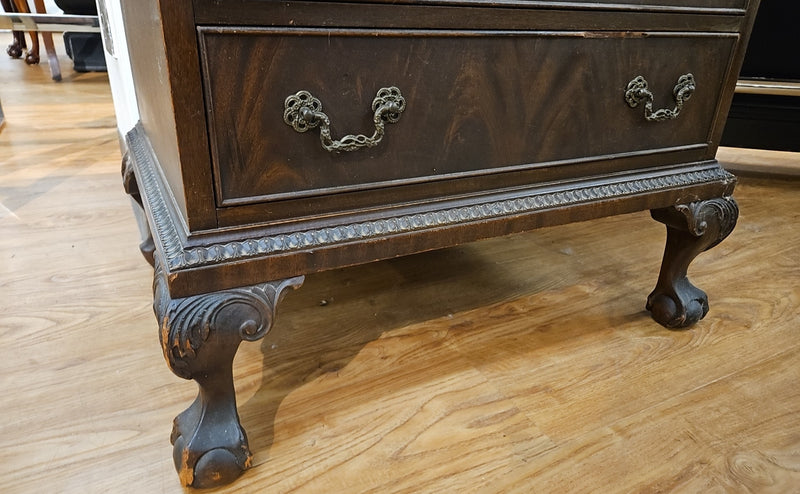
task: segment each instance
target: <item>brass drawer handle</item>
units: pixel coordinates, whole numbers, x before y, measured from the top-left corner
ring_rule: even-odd
[[[379,144],[384,136],[386,123],[396,123],[405,109],[406,103],[400,91],[396,86],[381,88],[372,102],[373,118],[375,130],[372,136],[360,135],[347,135],[338,140],[334,140],[331,136],[330,127],[330,119],[322,110],[322,102],[307,91],[302,90],[286,98],[285,103],[284,121],[298,132],[305,132],[310,129],[320,127],[320,139],[323,147],[330,152],[353,151],[366,147],[373,147]]]
[[[653,93],[649,91],[647,82],[643,76],[638,76],[629,82],[625,94],[625,98],[628,104],[632,108],[636,108],[643,100],[645,103],[645,119],[648,121],[658,121],[671,120],[678,117],[683,107],[684,102],[689,100],[695,90],[695,83],[694,76],[690,73],[680,76],[677,85],[673,88],[673,93],[676,105],[673,109],[664,108],[653,111],[653,104],[654,98]]]

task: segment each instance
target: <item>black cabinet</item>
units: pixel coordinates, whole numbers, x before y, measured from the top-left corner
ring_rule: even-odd
[[[722,145],[728,146],[793,151],[800,151],[800,57],[797,52],[800,47],[800,32],[797,28],[797,21],[800,17],[800,3],[783,0],[763,0],[758,12],[722,140]]]

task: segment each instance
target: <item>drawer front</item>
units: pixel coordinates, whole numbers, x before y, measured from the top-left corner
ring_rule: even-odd
[[[430,4],[477,5],[489,4],[495,6],[506,6],[510,5],[521,6],[555,6],[559,7],[572,6],[582,8],[606,8],[623,9],[631,7],[654,9],[669,7],[675,7],[687,9],[706,8],[735,8],[739,9],[745,8],[748,0],[522,0],[408,0],[404,1],[392,0],[370,0],[363,3],[390,3],[394,4],[401,3]]]
[[[210,28],[200,28],[205,86],[218,205],[224,206],[360,192],[385,187],[411,186],[425,182],[469,180],[470,187],[481,188],[480,177],[496,177],[537,167],[565,167],[589,160],[678,148],[697,148],[697,159],[703,158],[725,75],[737,39],[735,35],[699,34],[684,35],[648,33],[364,31]],[[406,101],[398,122],[385,125],[384,139],[375,147],[336,153],[323,149],[317,128],[300,134],[284,121],[285,99],[303,89],[320,100],[334,139],[349,133],[371,135],[374,129],[372,102],[379,88],[397,86]],[[630,81],[643,75],[654,97],[654,109],[675,107],[673,89],[681,75],[694,75],[696,89],[674,120],[646,121],[644,103],[632,109],[624,95]]]

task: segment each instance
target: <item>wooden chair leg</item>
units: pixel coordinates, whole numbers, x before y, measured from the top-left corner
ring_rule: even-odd
[[[12,58],[20,58],[27,47],[25,40],[24,33],[19,31],[12,31],[12,35],[13,39],[12,43],[8,45],[6,52]],[[10,0],[0,0],[0,4],[5,12],[13,13],[17,11],[15,4]]]
[[[48,61],[51,73],[51,76],[54,81],[61,81],[61,73],[60,66],[53,41],[52,33],[48,32],[42,32],[42,40],[48,57]],[[44,4],[44,0],[34,0],[35,9],[37,13],[46,13],[46,9]]]
[[[30,65],[38,64],[40,60],[39,53],[39,44],[37,32],[33,31],[29,33],[31,40],[31,45],[27,52],[25,59],[26,63]],[[18,13],[31,13],[27,1],[28,0],[14,0],[14,4]]]

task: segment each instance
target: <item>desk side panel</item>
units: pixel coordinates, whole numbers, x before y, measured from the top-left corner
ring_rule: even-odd
[[[177,6],[175,2],[152,0],[122,1],[124,20],[132,71],[142,126],[151,143],[174,201],[175,208],[179,213],[186,229],[192,231],[216,227],[216,215],[213,205],[213,194],[203,107],[196,39],[190,5]]]

